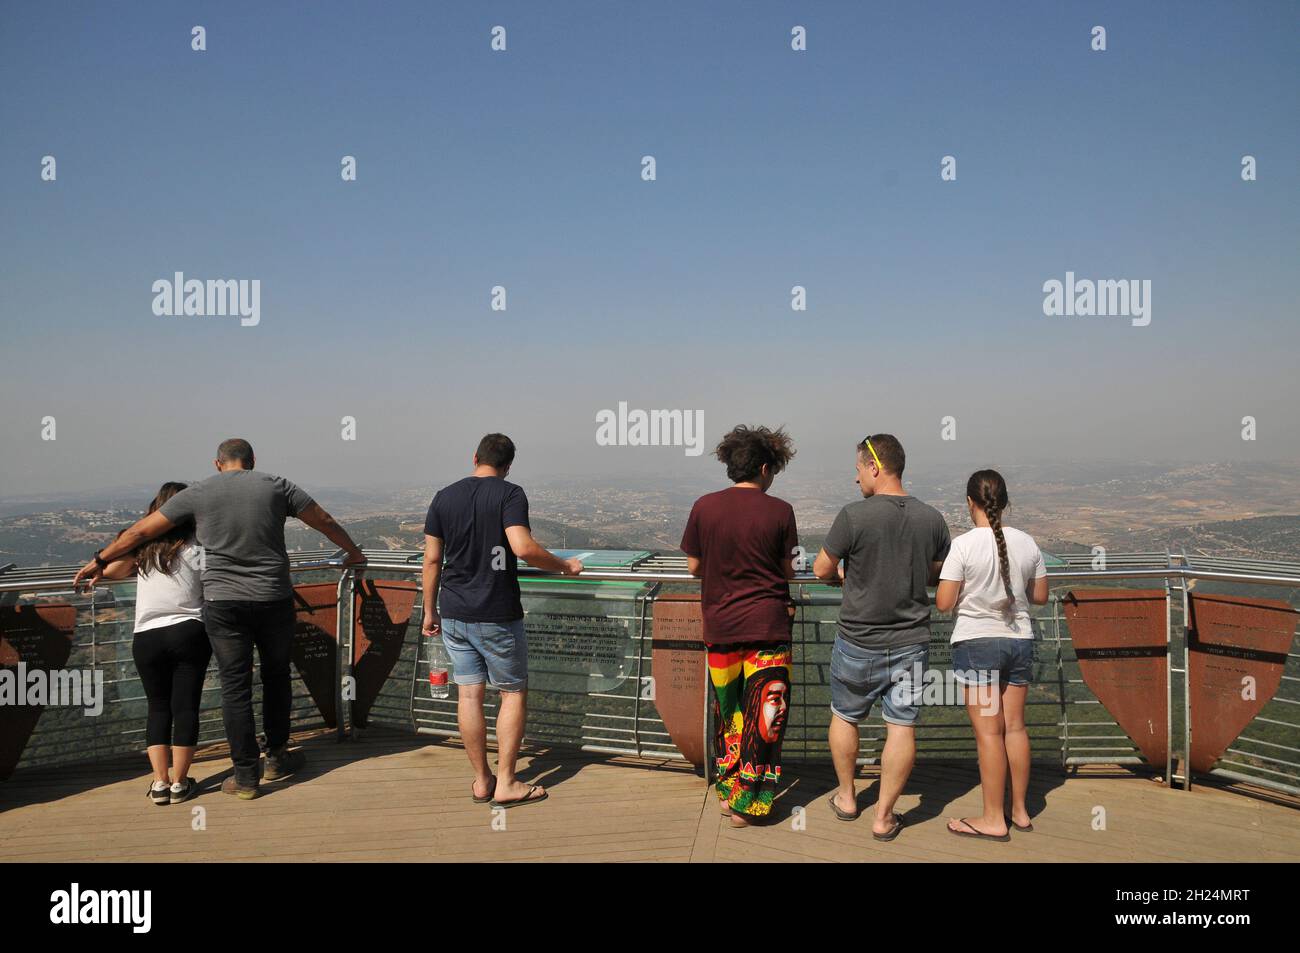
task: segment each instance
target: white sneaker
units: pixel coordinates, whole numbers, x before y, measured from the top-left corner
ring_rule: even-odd
[[[170,786],[169,793],[169,803],[174,804],[180,803],[192,797],[197,791],[197,782],[191,778],[187,778],[183,781],[175,782]]]

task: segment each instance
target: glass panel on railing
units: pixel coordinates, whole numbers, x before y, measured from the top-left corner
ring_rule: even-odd
[[[527,736],[529,740],[614,751],[636,752],[641,713],[655,721],[650,704],[638,705],[638,674],[650,669],[641,647],[645,599],[653,588],[649,583],[524,578],[520,580],[529,655],[529,710]],[[456,688],[453,682],[444,695],[428,683],[430,647],[415,631],[412,649],[393,668],[389,682],[409,685],[410,722],[433,733],[456,734]],[[387,685],[375,705],[374,721],[393,721],[396,698]],[[491,730],[500,696],[489,688],[485,705]],[[628,552],[622,563],[641,557],[640,553]]]
[[[638,660],[635,648],[637,616],[628,611],[647,587],[635,582],[590,582],[558,580],[529,581],[522,586],[525,600],[530,690],[575,695],[618,692],[637,670]]]

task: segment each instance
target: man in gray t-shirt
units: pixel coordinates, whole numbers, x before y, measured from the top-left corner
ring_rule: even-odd
[[[854,782],[859,741],[858,724],[867,717],[873,704],[880,699],[888,733],[881,758],[881,783],[872,833],[877,840],[893,840],[903,823],[893,809],[915,761],[915,734],[924,669],[928,660],[930,603],[926,586],[935,585],[952,540],[940,512],[908,494],[901,483],[906,458],[901,444],[890,434],[876,434],[858,444],[856,480],[864,498],[840,511],[814,564],[814,574],[826,581],[843,585],[843,597],[830,670],[832,708],[829,741],[840,787],[830,800],[832,810],[843,819],[854,819],[858,812]]]
[[[205,601],[234,600],[270,602],[290,597],[292,590],[284,534],[285,518],[298,516],[316,505],[308,494],[285,478],[240,468],[224,470],[174,495],[159,510],[172,523],[194,522],[197,541],[204,549],[202,576]]]
[[[822,548],[832,559],[844,561],[843,595],[837,634],[860,648],[877,650],[929,643],[930,633],[930,602],[927,591],[936,561],[941,566],[952,542],[945,522],[939,511],[910,495],[876,494],[843,507],[834,522]]]
[[[223,719],[235,772],[222,784],[222,791],[247,800],[257,796],[262,773],[252,702],[254,647],[260,660],[263,691],[263,724],[268,746],[265,780],[278,780],[295,772],[303,763],[302,752],[288,750],[291,708],[291,654],[296,617],[284,535],[284,520],[292,515],[320,532],[347,554],[345,565],[360,565],[365,557],[346,531],[304,491],[285,479],[255,471],[253,450],[247,441],[235,437],[220,444],[215,462],[218,474],[185,489],[126,530],[78,573],[76,583],[97,579],[107,564],[178,525],[193,521],[197,541],[203,548],[202,580],[204,592],[203,619],[221,677]]]

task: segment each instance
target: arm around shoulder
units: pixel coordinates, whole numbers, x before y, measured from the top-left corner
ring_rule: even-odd
[[[92,585],[98,578],[126,578],[125,575],[107,575],[108,571],[142,544],[163,534],[176,525],[160,509],[145,516],[120,533],[117,539],[101,550],[94,559],[81,568],[74,578],[73,587],[77,588],[84,582]],[[123,567],[119,566],[114,572],[123,572]]]

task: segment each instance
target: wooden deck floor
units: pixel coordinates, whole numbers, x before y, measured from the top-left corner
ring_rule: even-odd
[[[265,787],[262,798],[240,802],[215,790],[230,763],[214,751],[196,765],[195,776],[208,783],[199,797],[184,806],[157,808],[145,796],[148,776],[142,757],[77,767],[24,770],[0,785],[0,861],[433,861],[492,860],[603,861],[1206,861],[1300,861],[1300,809],[1209,787],[1181,793],[1128,773],[1091,773],[1067,778],[1047,763],[1035,772],[1030,802],[1037,830],[1001,844],[958,839],[945,831],[945,817],[979,811],[978,775],[973,763],[921,762],[899,806],[908,826],[894,843],[873,842],[868,822],[837,821],[824,801],[834,785],[829,768],[791,765],[776,824],[737,831],[726,826],[702,780],[684,766],[591,756],[568,750],[533,748],[522,761],[521,777],[546,783],[552,795],[546,803],[495,814],[469,800],[469,772],[459,744],[380,729],[340,745],[330,737],[307,737],[308,769],[294,779]],[[863,805],[874,801],[875,780],[869,773],[861,784]],[[1097,809],[1105,811],[1105,829],[1093,829]]]

